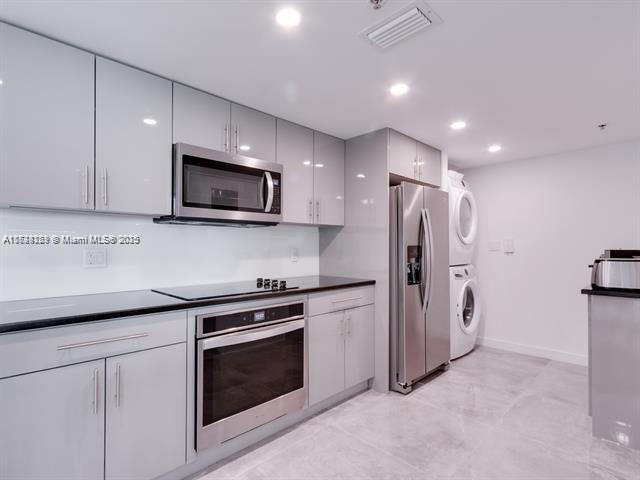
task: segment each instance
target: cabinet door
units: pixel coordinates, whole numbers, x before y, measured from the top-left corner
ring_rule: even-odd
[[[186,343],[128,354],[107,359],[105,479],[152,479],[184,464],[186,459]]]
[[[172,99],[172,82],[103,58],[96,58],[96,209],[113,212],[158,215],[171,214],[172,176]]]
[[[94,55],[5,24],[0,22],[0,128],[0,204],[7,205],[69,209],[93,209],[94,133]]]
[[[409,178],[417,179],[417,148],[415,140],[390,128],[389,133],[389,172]]]
[[[344,312],[340,311],[308,318],[309,320],[309,405],[314,404],[342,391],[345,389],[344,363],[345,353],[344,330]]]
[[[346,388],[353,386],[366,380],[374,376],[374,305],[366,305],[368,306],[359,307],[345,312],[346,334],[345,361],[345,380]]]
[[[314,134],[311,130],[278,118],[277,123],[277,161],[284,166],[282,194],[282,201],[283,221],[290,223],[313,223],[314,219],[313,212],[314,172],[313,162],[314,148]]]
[[[441,151],[419,142],[417,144],[417,153],[419,165],[420,179],[421,181],[437,187],[441,186]]]
[[[186,143],[220,151],[230,151],[230,102],[220,98],[180,84],[173,83],[173,143]]]
[[[231,104],[231,123],[233,127],[231,144],[234,152],[243,155],[271,162],[276,162],[276,120],[273,116],[236,104]]]
[[[315,198],[315,223],[324,225],[344,226],[344,193],[345,157],[345,141],[319,132],[314,132],[314,158],[315,186],[314,190]]]
[[[104,460],[104,359],[7,378],[0,381],[0,478],[5,479],[102,479]]]

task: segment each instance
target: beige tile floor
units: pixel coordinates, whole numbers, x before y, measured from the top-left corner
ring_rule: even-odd
[[[451,370],[424,382],[409,395],[385,394],[369,391],[355,397],[243,452],[213,466],[200,480],[235,479],[489,479],[501,480],[576,479],[613,479],[640,480],[640,453],[591,437],[587,405],[587,368],[486,348],[479,348],[469,355],[452,363]]]

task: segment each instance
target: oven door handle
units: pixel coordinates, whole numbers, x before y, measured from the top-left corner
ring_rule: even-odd
[[[202,350],[206,350],[266,339],[272,337],[294,331],[305,327],[305,320],[297,320],[266,327],[253,329],[249,331],[228,334],[198,341],[202,343]]]
[[[264,177],[267,183],[267,196],[265,204],[265,213],[269,213],[271,209],[274,197],[274,185],[272,176],[270,172],[266,171],[264,173]]]

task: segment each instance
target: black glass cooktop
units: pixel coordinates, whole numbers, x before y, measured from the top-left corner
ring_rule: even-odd
[[[252,281],[218,284],[209,284],[157,289],[151,291],[187,301],[194,301],[218,298],[241,296],[256,294],[275,293],[299,289],[301,287],[291,283],[286,279],[274,279],[266,277]]]

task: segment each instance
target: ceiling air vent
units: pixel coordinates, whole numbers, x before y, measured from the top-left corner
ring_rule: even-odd
[[[398,42],[403,40],[429,26],[438,24],[443,21],[425,2],[419,1],[414,1],[401,10],[395,13],[390,17],[362,31],[360,35],[365,38],[373,44],[381,48],[386,48]]]

